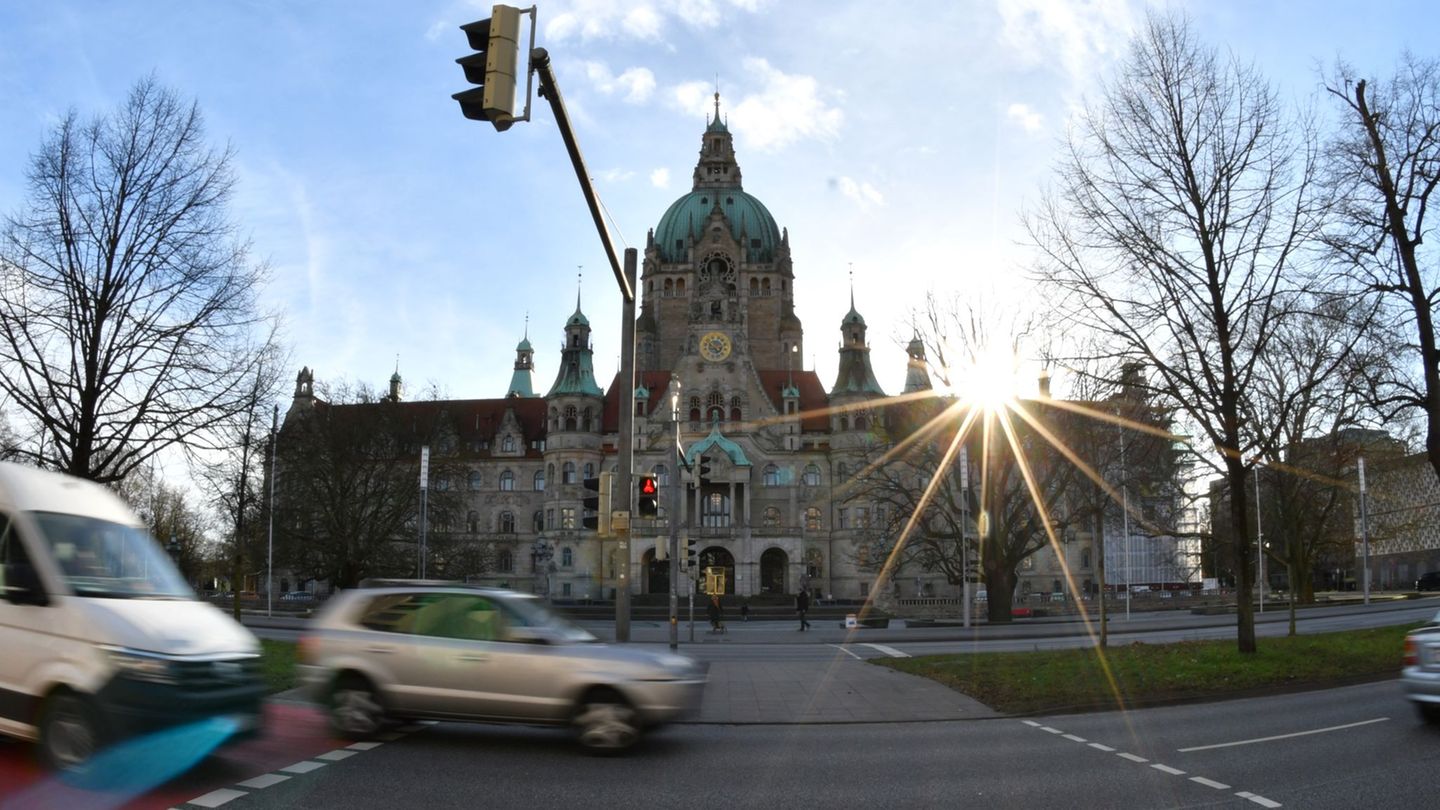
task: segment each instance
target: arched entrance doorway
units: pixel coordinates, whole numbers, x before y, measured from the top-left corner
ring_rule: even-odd
[[[787,553],[778,548],[770,548],[763,552],[760,558],[759,585],[759,592],[769,594],[783,594],[788,593],[786,577],[789,562]]]
[[[641,569],[644,573],[644,594],[664,594],[669,592],[669,560],[657,560],[655,549],[651,548],[643,553],[641,563]]]
[[[710,547],[703,550],[699,556],[699,564],[701,568],[700,587],[703,591],[705,581],[704,574],[707,568],[716,567],[723,569],[724,579],[724,593],[732,596],[735,592],[735,565],[733,555],[723,547]]]

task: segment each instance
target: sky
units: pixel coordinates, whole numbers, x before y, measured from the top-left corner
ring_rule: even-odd
[[[132,2],[0,0],[0,212],[12,213],[25,201],[27,158],[70,108],[88,116],[111,110],[147,74],[199,103],[211,142],[233,147],[237,184],[230,214],[272,273],[261,300],[282,315],[293,367],[310,366],[321,384],[351,381],[382,388],[397,366],[411,392],[432,384],[450,398],[503,397],[519,342],[527,331],[536,348],[536,388],[548,391],[557,371],[564,326],[579,293],[593,328],[597,378],[608,385],[619,365],[620,295],[548,105],[534,98],[531,120],[503,132],[463,118],[451,94],[468,88],[454,59],[469,53],[460,24],[490,16],[490,5],[450,0],[136,0]],[[1151,4],[1121,0],[925,0],[903,3],[778,0],[541,0],[535,42],[549,51],[577,138],[619,247],[640,247],[669,204],[687,191],[717,87],[746,186],[790,233],[798,314],[807,336],[805,362],[828,387],[835,379],[840,322],[853,300],[869,326],[873,370],[887,392],[902,389],[912,314],[928,294],[964,297],[984,313],[1044,309],[1027,277],[1022,212],[1049,180],[1067,122],[1115,66]],[[1204,40],[1260,68],[1293,102],[1316,97],[1320,68],[1342,57],[1367,75],[1387,75],[1403,49],[1436,56],[1440,17],[1429,2],[1209,0],[1168,6],[1188,13]]]

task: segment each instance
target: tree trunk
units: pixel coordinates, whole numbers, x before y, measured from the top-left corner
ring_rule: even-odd
[[[1096,516],[1096,536],[1098,540],[1097,564],[1099,625],[1099,647],[1103,649],[1108,646],[1108,614],[1106,606],[1106,578],[1104,520],[1104,501],[1099,501],[1102,505]]]
[[[1230,500],[1230,506],[1235,565],[1237,610],[1237,645],[1240,653],[1255,653],[1257,648],[1254,632],[1253,578],[1250,570],[1251,552],[1247,519],[1246,484],[1246,471],[1240,459],[1227,456],[1226,463]]]
[[[1003,565],[988,568],[986,572],[987,604],[987,620],[991,623],[1008,623],[1012,621],[1013,593],[1017,577],[1012,569],[1008,569]]]

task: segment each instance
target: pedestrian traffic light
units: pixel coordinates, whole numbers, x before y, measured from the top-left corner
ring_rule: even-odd
[[[512,125],[515,115],[519,33],[521,10],[505,5],[493,5],[491,18],[459,26],[467,35],[469,46],[476,52],[455,60],[461,65],[467,81],[478,86],[452,95],[460,105],[463,115],[470,120],[490,121],[498,131],[504,131]]]
[[[602,472],[599,477],[584,478],[583,485],[586,493],[582,500],[582,526],[586,529],[597,531],[600,536],[609,536],[611,532],[610,518],[611,506],[611,490],[613,473]]]
[[[658,514],[658,488],[656,479],[652,476],[641,476],[638,480],[638,490],[637,511],[638,517],[646,519],[655,519]]]

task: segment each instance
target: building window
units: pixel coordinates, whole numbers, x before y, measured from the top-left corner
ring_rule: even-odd
[[[553,508],[545,510],[545,528],[552,531],[555,527],[555,512]]]
[[[561,562],[562,567],[569,568],[573,566],[573,552],[571,548],[567,547],[562,549]]]
[[[858,415],[855,419],[854,425],[856,430],[865,430],[867,427],[867,423],[866,418],[862,415]]]
[[[513,570],[513,557],[512,552],[508,549],[502,549],[497,553],[496,566],[497,570],[503,572],[509,572]]]
[[[868,528],[870,525],[870,513],[868,507],[855,507],[855,524],[856,528]]]
[[[568,461],[563,463],[562,472],[562,483],[567,484],[572,484],[576,483],[576,468],[574,463]]]
[[[768,465],[764,468],[763,475],[763,482],[765,486],[779,486],[779,471],[777,466],[773,463]]]
[[[730,527],[730,501],[728,496],[719,492],[708,494],[703,500],[702,519],[702,525],[708,527]]]
[[[515,446],[515,442],[513,436],[507,436],[503,438],[502,451],[507,453],[514,452]]]
[[[868,582],[862,582],[859,584],[860,590],[860,597],[868,597],[869,593],[870,586]]]
[[[1081,565],[1082,569],[1089,569],[1091,566],[1091,550],[1087,548],[1082,550],[1081,555]]]
[[[595,477],[595,468],[593,463],[586,463],[584,466],[584,478],[589,479]]]
[[[478,513],[474,511],[468,512],[466,521],[467,531],[473,534],[479,532]]]
[[[509,470],[504,470],[499,477],[499,489],[502,491],[514,491],[514,474]]]
[[[568,406],[565,411],[564,429],[572,431],[577,429],[577,422],[578,414],[577,409],[573,406]]]
[[[837,509],[837,529],[849,529],[849,522],[848,509],[843,507]]]
[[[538,492],[543,492],[545,489],[545,485],[546,477],[544,471],[538,471],[534,474],[533,485],[534,490]]]
[[[849,479],[849,470],[847,464],[843,462],[839,462],[836,466],[836,483],[843,483]]]
[[[545,527],[544,516],[542,510],[537,510],[533,513],[532,520],[532,530],[537,533],[543,531]]]
[[[513,512],[505,511],[501,513],[499,521],[499,532],[503,534],[515,534],[515,518]]]
[[[562,585],[562,597],[570,597],[572,594],[572,584],[568,582],[564,582]]]
[[[810,464],[805,467],[803,478],[803,483],[807,486],[818,486],[820,483],[820,469],[814,464]]]
[[[779,508],[772,506],[764,508],[763,515],[763,525],[769,527],[776,527],[780,525],[781,515]]]
[[[812,530],[821,530],[821,510],[817,507],[808,507],[805,513],[805,529]]]
[[[435,489],[438,491],[448,491],[450,488],[450,483],[448,475],[444,474],[439,474],[435,480]]]
[[[575,507],[561,507],[561,529],[576,529],[575,512]]]
[[[481,482],[482,480],[480,471],[471,471],[468,476],[467,481],[467,488],[471,491],[478,491],[481,487]]]
[[[842,415],[838,418],[839,430],[843,432],[849,430],[849,420],[848,416]]]
[[[668,470],[665,465],[656,465],[652,471],[652,474],[655,479],[658,486],[668,486],[670,482],[669,477]]]

